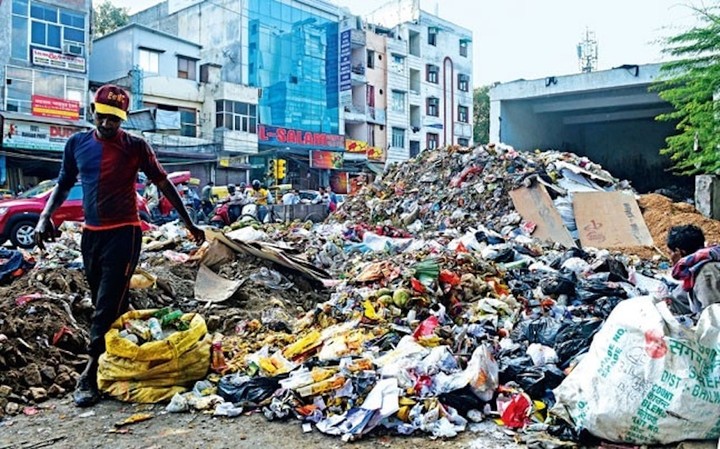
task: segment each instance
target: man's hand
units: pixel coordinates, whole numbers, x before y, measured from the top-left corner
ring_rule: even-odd
[[[49,218],[45,218],[41,217],[35,229],[34,234],[34,240],[39,249],[44,251],[45,249],[44,241],[55,241],[55,230],[54,226],[52,222]]]
[[[187,227],[187,229],[190,233],[194,242],[199,246],[200,245],[205,241],[205,231],[194,224],[191,225]]]

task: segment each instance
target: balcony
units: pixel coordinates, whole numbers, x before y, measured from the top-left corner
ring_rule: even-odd
[[[462,138],[468,138],[472,137],[472,125],[469,123],[455,121],[454,126],[454,136]]]
[[[354,105],[349,106],[344,106],[344,119],[346,123],[355,124],[363,124],[367,122],[366,108]]]
[[[360,48],[366,46],[366,31],[357,29],[351,29],[351,48]]]
[[[147,76],[143,82],[143,94],[146,96],[160,97],[189,102],[202,102],[201,93],[197,82],[191,80],[167,77],[165,76]]]
[[[367,107],[367,122],[376,124],[381,125],[386,125],[386,110],[384,109],[372,107]]]
[[[351,81],[353,85],[359,85],[366,84],[367,80],[365,74],[365,66],[360,64],[358,65],[353,65],[351,69]]]
[[[378,108],[367,106],[362,106],[352,105],[344,107],[344,119],[346,123],[353,124],[358,124],[371,123],[381,125],[385,125],[387,120],[385,109]]]

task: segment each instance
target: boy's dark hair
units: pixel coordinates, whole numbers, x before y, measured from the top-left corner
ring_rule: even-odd
[[[704,247],[705,243],[705,237],[702,230],[698,227],[693,225],[684,225],[672,227],[668,233],[667,240],[667,246],[672,250],[681,250],[687,255],[689,255]]]

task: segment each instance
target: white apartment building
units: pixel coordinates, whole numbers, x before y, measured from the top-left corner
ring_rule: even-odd
[[[391,119],[390,108],[388,114],[388,161],[401,160],[417,155],[423,149],[433,149],[448,145],[470,145],[472,141],[473,100],[472,95],[472,31],[420,10],[418,0],[405,0],[398,2],[392,2],[372,13],[367,20],[388,27],[396,27],[398,36],[406,42],[407,55],[404,59],[398,54],[388,72],[389,91],[400,87],[390,86],[392,72],[396,75],[396,81],[400,84],[402,70],[407,70],[408,86],[407,95],[409,107],[405,123]]]

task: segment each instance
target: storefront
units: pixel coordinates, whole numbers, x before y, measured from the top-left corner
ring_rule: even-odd
[[[15,191],[19,188],[25,189],[43,180],[56,178],[60,168],[64,147],[69,138],[77,132],[88,130],[93,126],[84,120],[71,120],[58,118],[35,116],[25,114],[9,112],[0,112],[0,124],[3,131],[0,152],[0,186]]]
[[[295,187],[303,189],[317,189],[330,183],[332,171],[342,171],[344,163],[345,138],[341,135],[307,131],[264,125],[260,124],[258,128],[258,140],[259,150],[265,161],[263,168],[257,168],[253,163],[252,178],[262,180],[270,185],[276,182],[291,184]],[[282,179],[276,180],[269,173],[269,161],[274,159],[282,159],[286,160],[285,173]]]

